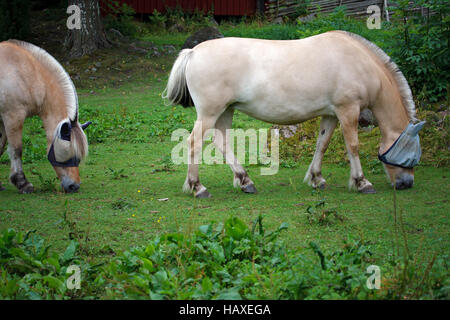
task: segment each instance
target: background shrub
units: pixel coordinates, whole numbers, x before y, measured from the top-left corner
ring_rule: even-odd
[[[394,54],[395,60],[407,78],[415,94],[416,98],[423,99],[433,102],[446,98],[448,94],[448,84],[450,76],[448,70],[450,70],[449,53],[450,29],[450,7],[447,0],[418,0],[414,1],[415,6],[421,6],[431,11],[431,14],[422,15],[420,11],[411,11],[409,1],[402,0],[396,1],[397,5],[395,12],[394,19],[400,20],[396,25],[398,29],[395,33],[396,43]]]
[[[112,28],[120,31],[123,35],[128,36],[135,36],[138,30],[136,24],[133,23],[133,19],[135,14],[135,10],[130,6],[124,3],[120,6],[118,2],[110,0],[106,2],[107,6],[110,12],[108,14],[104,19],[104,25],[106,30]]]
[[[30,31],[30,0],[15,0],[11,1],[0,1],[0,41],[11,39],[13,38],[18,39],[25,39]]]

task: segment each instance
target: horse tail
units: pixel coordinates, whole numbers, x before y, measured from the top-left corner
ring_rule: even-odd
[[[167,99],[173,105],[181,104],[184,107],[191,107],[194,105],[187,85],[186,76],[186,67],[189,60],[193,52],[193,49],[183,49],[180,53],[173,66],[168,80],[168,83],[162,95],[163,99]]]

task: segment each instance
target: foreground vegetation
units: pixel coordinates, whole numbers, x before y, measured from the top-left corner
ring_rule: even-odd
[[[340,249],[328,254],[323,252],[315,242],[309,242],[309,248],[317,257],[311,258],[296,250],[287,249],[285,242],[278,239],[280,234],[288,226],[284,224],[274,231],[267,232],[262,224],[263,216],[258,216],[251,229],[242,221],[233,217],[217,225],[202,225],[190,237],[180,233],[171,233],[156,237],[145,246],[132,248],[113,258],[109,262],[93,265],[87,263],[80,255],[80,244],[73,239],[63,254],[50,253],[49,247],[42,238],[32,232],[25,234],[9,229],[0,235],[0,261],[2,265],[0,281],[0,298],[29,299],[68,299],[73,298],[140,299],[144,298],[157,299],[309,299],[428,298],[435,299],[448,298],[448,279],[445,271],[447,267],[445,258],[435,256],[424,271],[410,264],[409,257],[404,262],[393,257],[389,262],[394,265],[390,274],[383,277],[382,290],[370,290],[366,284],[368,276],[365,271],[371,260],[372,253],[365,242],[349,238]],[[83,285],[75,288],[66,285],[73,273],[68,269],[75,264],[81,271]]]
[[[232,173],[226,165],[200,166],[200,177],[213,195],[212,199],[198,200],[180,192],[186,173],[186,166],[175,166],[169,158],[175,142],[170,141],[170,134],[177,128],[192,129],[196,110],[165,106],[160,97],[176,54],[157,56],[124,53],[118,49],[96,54],[65,65],[79,89],[80,119],[94,121],[87,131],[91,153],[80,169],[82,184],[79,194],[64,195],[46,158],[46,141],[41,121],[35,118],[26,120],[24,142],[24,171],[37,190],[33,195],[21,195],[8,182],[9,162],[5,154],[0,159],[0,180],[6,188],[0,195],[0,299],[356,299],[449,299],[448,188],[444,187],[449,176],[448,119],[438,112],[449,107],[440,91],[424,91],[418,85],[415,89],[420,118],[429,121],[422,133],[423,162],[415,171],[415,184],[412,189],[394,193],[376,156],[379,137],[378,128],[361,129],[361,159],[365,173],[378,192],[374,195],[362,195],[346,190],[349,168],[341,132],[337,130],[326,155],[323,172],[330,187],[320,193],[301,183],[314,149],[318,123],[311,121],[302,125],[295,138],[283,141],[281,147],[281,168],[276,176],[259,176],[260,165],[247,166],[259,192],[252,196],[232,188]],[[400,64],[404,61],[395,52],[403,34],[400,25],[384,25],[381,30],[366,30],[364,22],[350,19],[338,11],[334,15],[299,24],[274,25],[260,21],[221,24],[219,28],[225,35],[285,39],[302,37],[337,28],[358,33],[377,43]],[[142,40],[150,40],[158,46],[170,44],[179,48],[191,30],[189,24],[183,33],[169,33],[161,28],[152,32],[143,30],[142,24],[135,24]],[[72,265],[80,266],[82,279],[80,290],[67,290],[67,268]],[[238,113],[233,123],[234,128],[270,128],[268,124]],[[369,290],[366,285],[369,265],[378,265],[381,271],[381,290]],[[447,76],[439,64],[435,79]],[[94,62],[98,62],[95,73],[91,72]]]

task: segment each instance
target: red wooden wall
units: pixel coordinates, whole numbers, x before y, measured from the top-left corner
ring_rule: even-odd
[[[151,14],[155,9],[160,12],[164,12],[166,7],[175,8],[179,5],[185,11],[192,12],[196,9],[207,12],[214,8],[214,15],[238,16],[251,15],[256,14],[256,0],[117,0],[120,4],[125,3],[133,8],[138,13]],[[100,1],[103,9],[106,6]]]

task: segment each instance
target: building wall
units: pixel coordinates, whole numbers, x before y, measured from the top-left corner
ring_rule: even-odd
[[[207,12],[213,9],[214,15],[238,16],[251,15],[256,14],[257,4],[258,0],[163,0],[118,0],[119,3],[125,3],[134,8],[137,13],[141,13],[148,14],[152,13],[155,9],[160,12],[165,12],[165,7],[176,8],[178,4],[184,11],[191,12],[195,11],[195,9]],[[105,8],[106,7],[103,3],[101,7]]]

